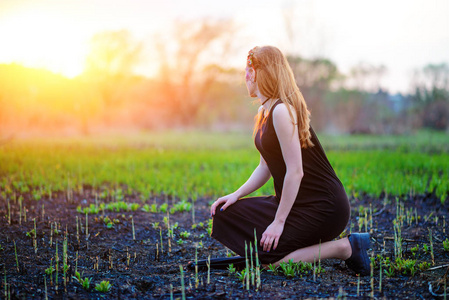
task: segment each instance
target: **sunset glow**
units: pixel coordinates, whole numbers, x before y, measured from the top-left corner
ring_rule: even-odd
[[[77,25],[69,22],[61,16],[44,11],[29,10],[3,18],[0,22],[0,32],[4,40],[9,41],[2,45],[2,61],[8,63],[18,63],[28,67],[43,68],[70,78],[80,74],[83,70],[85,57],[87,51],[87,47],[86,43],[80,43],[77,33]]]
[[[38,0],[34,1],[2,0],[0,4],[0,34],[1,40],[0,63],[20,63],[26,66],[44,68],[71,78],[82,72],[89,47],[89,39],[99,32],[127,30],[135,37],[144,42],[147,49],[154,48],[154,35],[168,37],[171,26],[177,19],[232,18],[239,24],[235,39],[243,48],[228,53],[234,62],[239,62],[242,55],[255,45],[271,44],[307,57],[327,57],[336,62],[340,69],[345,71],[362,61],[374,64],[384,64],[388,69],[384,83],[390,91],[408,92],[408,84],[413,70],[431,62],[437,63],[448,59],[448,19],[445,15],[449,8],[448,2],[439,0],[431,1],[418,0],[393,2],[385,0],[362,4],[356,0],[347,0],[339,2],[320,0],[284,1],[263,0],[242,2],[238,0],[210,3],[203,0],[174,0],[168,1],[148,0],[129,3],[121,0],[71,1]],[[287,10],[295,20],[295,41],[289,41],[286,32],[284,16]],[[144,74],[153,73],[156,68],[153,53],[145,53],[146,63],[136,67]],[[271,21],[260,23],[261,19]]]

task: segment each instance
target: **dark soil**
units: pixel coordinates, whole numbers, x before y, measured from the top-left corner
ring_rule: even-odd
[[[113,228],[108,228],[102,220],[102,213],[89,215],[88,236],[86,240],[86,216],[76,211],[77,205],[87,206],[95,201],[95,191],[87,189],[81,194],[75,194],[69,202],[65,193],[53,193],[52,199],[32,200],[32,193],[22,194],[23,205],[26,209],[26,222],[23,215],[20,222],[18,201],[10,200],[10,223],[8,219],[8,205],[6,199],[0,199],[0,251],[1,295],[13,299],[44,299],[47,294],[49,299],[165,299],[182,297],[180,264],[183,268],[186,299],[229,298],[269,298],[273,299],[296,298],[357,298],[368,298],[372,295],[376,298],[399,299],[428,299],[444,291],[444,279],[448,271],[449,252],[444,251],[443,244],[448,232],[448,200],[444,206],[434,195],[407,196],[398,199],[404,206],[404,217],[419,216],[418,220],[405,219],[402,231],[403,258],[412,258],[431,263],[431,268],[424,271],[418,271],[414,276],[399,273],[390,278],[383,273],[381,291],[379,290],[380,272],[376,267],[373,276],[358,277],[339,260],[329,260],[321,262],[325,272],[315,276],[311,273],[299,274],[292,278],[266,271],[261,272],[261,287],[257,290],[253,285],[247,290],[235,275],[225,270],[210,270],[210,284],[207,270],[198,272],[199,283],[195,285],[195,272],[186,267],[187,263],[195,259],[195,247],[200,259],[226,256],[230,251],[208,236],[209,199],[197,199],[195,203],[195,225],[202,221],[205,226],[192,229],[192,212],[178,212],[170,215],[170,225],[178,223],[172,239],[167,237],[168,230],[163,220],[167,213],[148,213],[139,209],[133,212],[104,212],[105,216],[117,220]],[[363,196],[358,199],[352,198],[351,203],[353,209],[348,231],[359,231],[360,206],[368,209],[372,204],[373,228],[367,228],[371,233],[374,255],[388,256],[394,261],[394,230],[393,221],[397,215],[397,203],[394,197],[388,201]],[[55,273],[50,277],[44,271],[51,266],[55,267],[56,245],[58,249],[59,264],[58,285],[56,285]],[[75,269],[85,277],[91,278],[90,288],[86,290],[74,279]],[[68,269],[65,284],[62,269],[64,237],[67,237],[67,259]],[[103,293],[94,290],[95,284],[108,280],[112,286],[109,292]],[[124,201],[141,203],[139,195],[125,196]],[[431,251],[424,251],[424,244],[430,245],[430,231],[432,238],[434,265],[432,261]],[[167,197],[154,197],[146,202],[162,204]],[[35,252],[33,235],[34,219],[36,223],[37,239],[37,252]],[[419,251],[413,256],[410,249],[419,244]],[[77,236],[76,216],[80,221],[79,240]],[[180,238],[183,231],[191,232],[188,238]],[[158,222],[161,229],[152,227],[154,222]],[[51,234],[55,227],[59,230],[58,234]],[[132,221],[135,228],[135,241],[133,237]],[[173,204],[173,199],[168,197],[168,203]],[[18,268],[16,261],[15,246],[17,250]],[[184,242],[178,245],[180,239]]]

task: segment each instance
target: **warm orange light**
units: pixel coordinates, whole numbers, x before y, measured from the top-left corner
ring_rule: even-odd
[[[63,75],[70,78],[82,73],[87,49],[87,44],[82,42],[79,32],[79,25],[54,13],[44,11],[34,8],[13,14],[4,18],[0,19],[0,36],[2,36],[2,49],[0,55],[0,63],[6,63],[15,62],[30,67],[44,68]]]

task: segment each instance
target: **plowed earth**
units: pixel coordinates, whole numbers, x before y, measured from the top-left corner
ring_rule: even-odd
[[[184,290],[187,299],[234,298],[274,299],[295,298],[368,298],[372,295],[377,298],[398,299],[428,299],[444,292],[444,280],[448,273],[449,253],[442,248],[449,231],[448,224],[449,204],[443,205],[434,195],[424,195],[400,197],[404,213],[420,217],[410,222],[405,220],[401,235],[403,239],[403,257],[431,263],[430,269],[416,272],[415,276],[400,274],[389,277],[375,268],[372,276],[357,277],[340,260],[328,260],[321,263],[325,271],[315,276],[310,272],[299,274],[292,278],[262,270],[260,287],[251,286],[248,291],[235,274],[231,274],[226,270],[210,270],[209,284],[207,270],[198,272],[198,283],[195,284],[195,271],[186,268],[187,263],[195,259],[195,248],[199,259],[227,256],[230,251],[208,236],[209,203],[212,199],[196,199],[194,221],[192,212],[179,212],[169,215],[170,226],[179,223],[173,232],[173,238],[167,238],[167,227],[163,220],[167,213],[149,213],[141,210],[116,212],[107,211],[89,215],[86,235],[86,215],[76,211],[78,204],[84,207],[95,202],[95,191],[87,189],[81,194],[76,194],[68,201],[65,193],[53,193],[52,199],[32,200],[32,194],[23,194],[23,208],[27,215],[18,216],[20,209],[17,201],[10,200],[9,211],[6,199],[0,199],[0,260],[1,296],[12,299],[77,299],[158,299],[181,298],[182,294],[180,264],[183,268]],[[393,221],[399,212],[396,200],[375,199],[367,196],[351,198],[352,214],[347,231],[359,232],[360,205],[367,209],[372,205],[373,228],[367,227],[371,234],[374,256],[380,255],[394,259],[394,230]],[[56,271],[50,277],[44,271],[51,266],[55,267],[56,249],[58,247],[58,281],[56,285]],[[102,281],[108,281],[112,286],[109,292],[104,293],[96,291],[94,286]],[[74,277],[76,269],[83,278],[91,278],[90,288],[85,289]],[[63,261],[63,241],[67,238],[67,272],[65,281],[62,267]],[[139,195],[129,195],[123,200],[142,204]],[[145,203],[163,204],[167,197],[154,197]],[[102,219],[103,215],[117,222],[112,228],[108,228]],[[410,249],[418,244],[420,249],[413,255]],[[34,219],[36,224],[36,241],[33,237]],[[181,237],[181,232],[189,232],[190,236],[186,238]],[[168,197],[169,209],[175,200]],[[428,245],[428,250],[424,252],[424,244]],[[77,216],[79,221],[77,234]],[[133,222],[135,235],[133,240]],[[192,224],[198,225],[192,230]],[[159,227],[153,223],[159,222]]]

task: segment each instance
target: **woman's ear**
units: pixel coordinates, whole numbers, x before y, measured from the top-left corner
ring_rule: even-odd
[[[254,69],[250,67],[247,67],[246,70],[246,81],[255,82],[255,79],[256,75],[255,77],[256,74]]]

